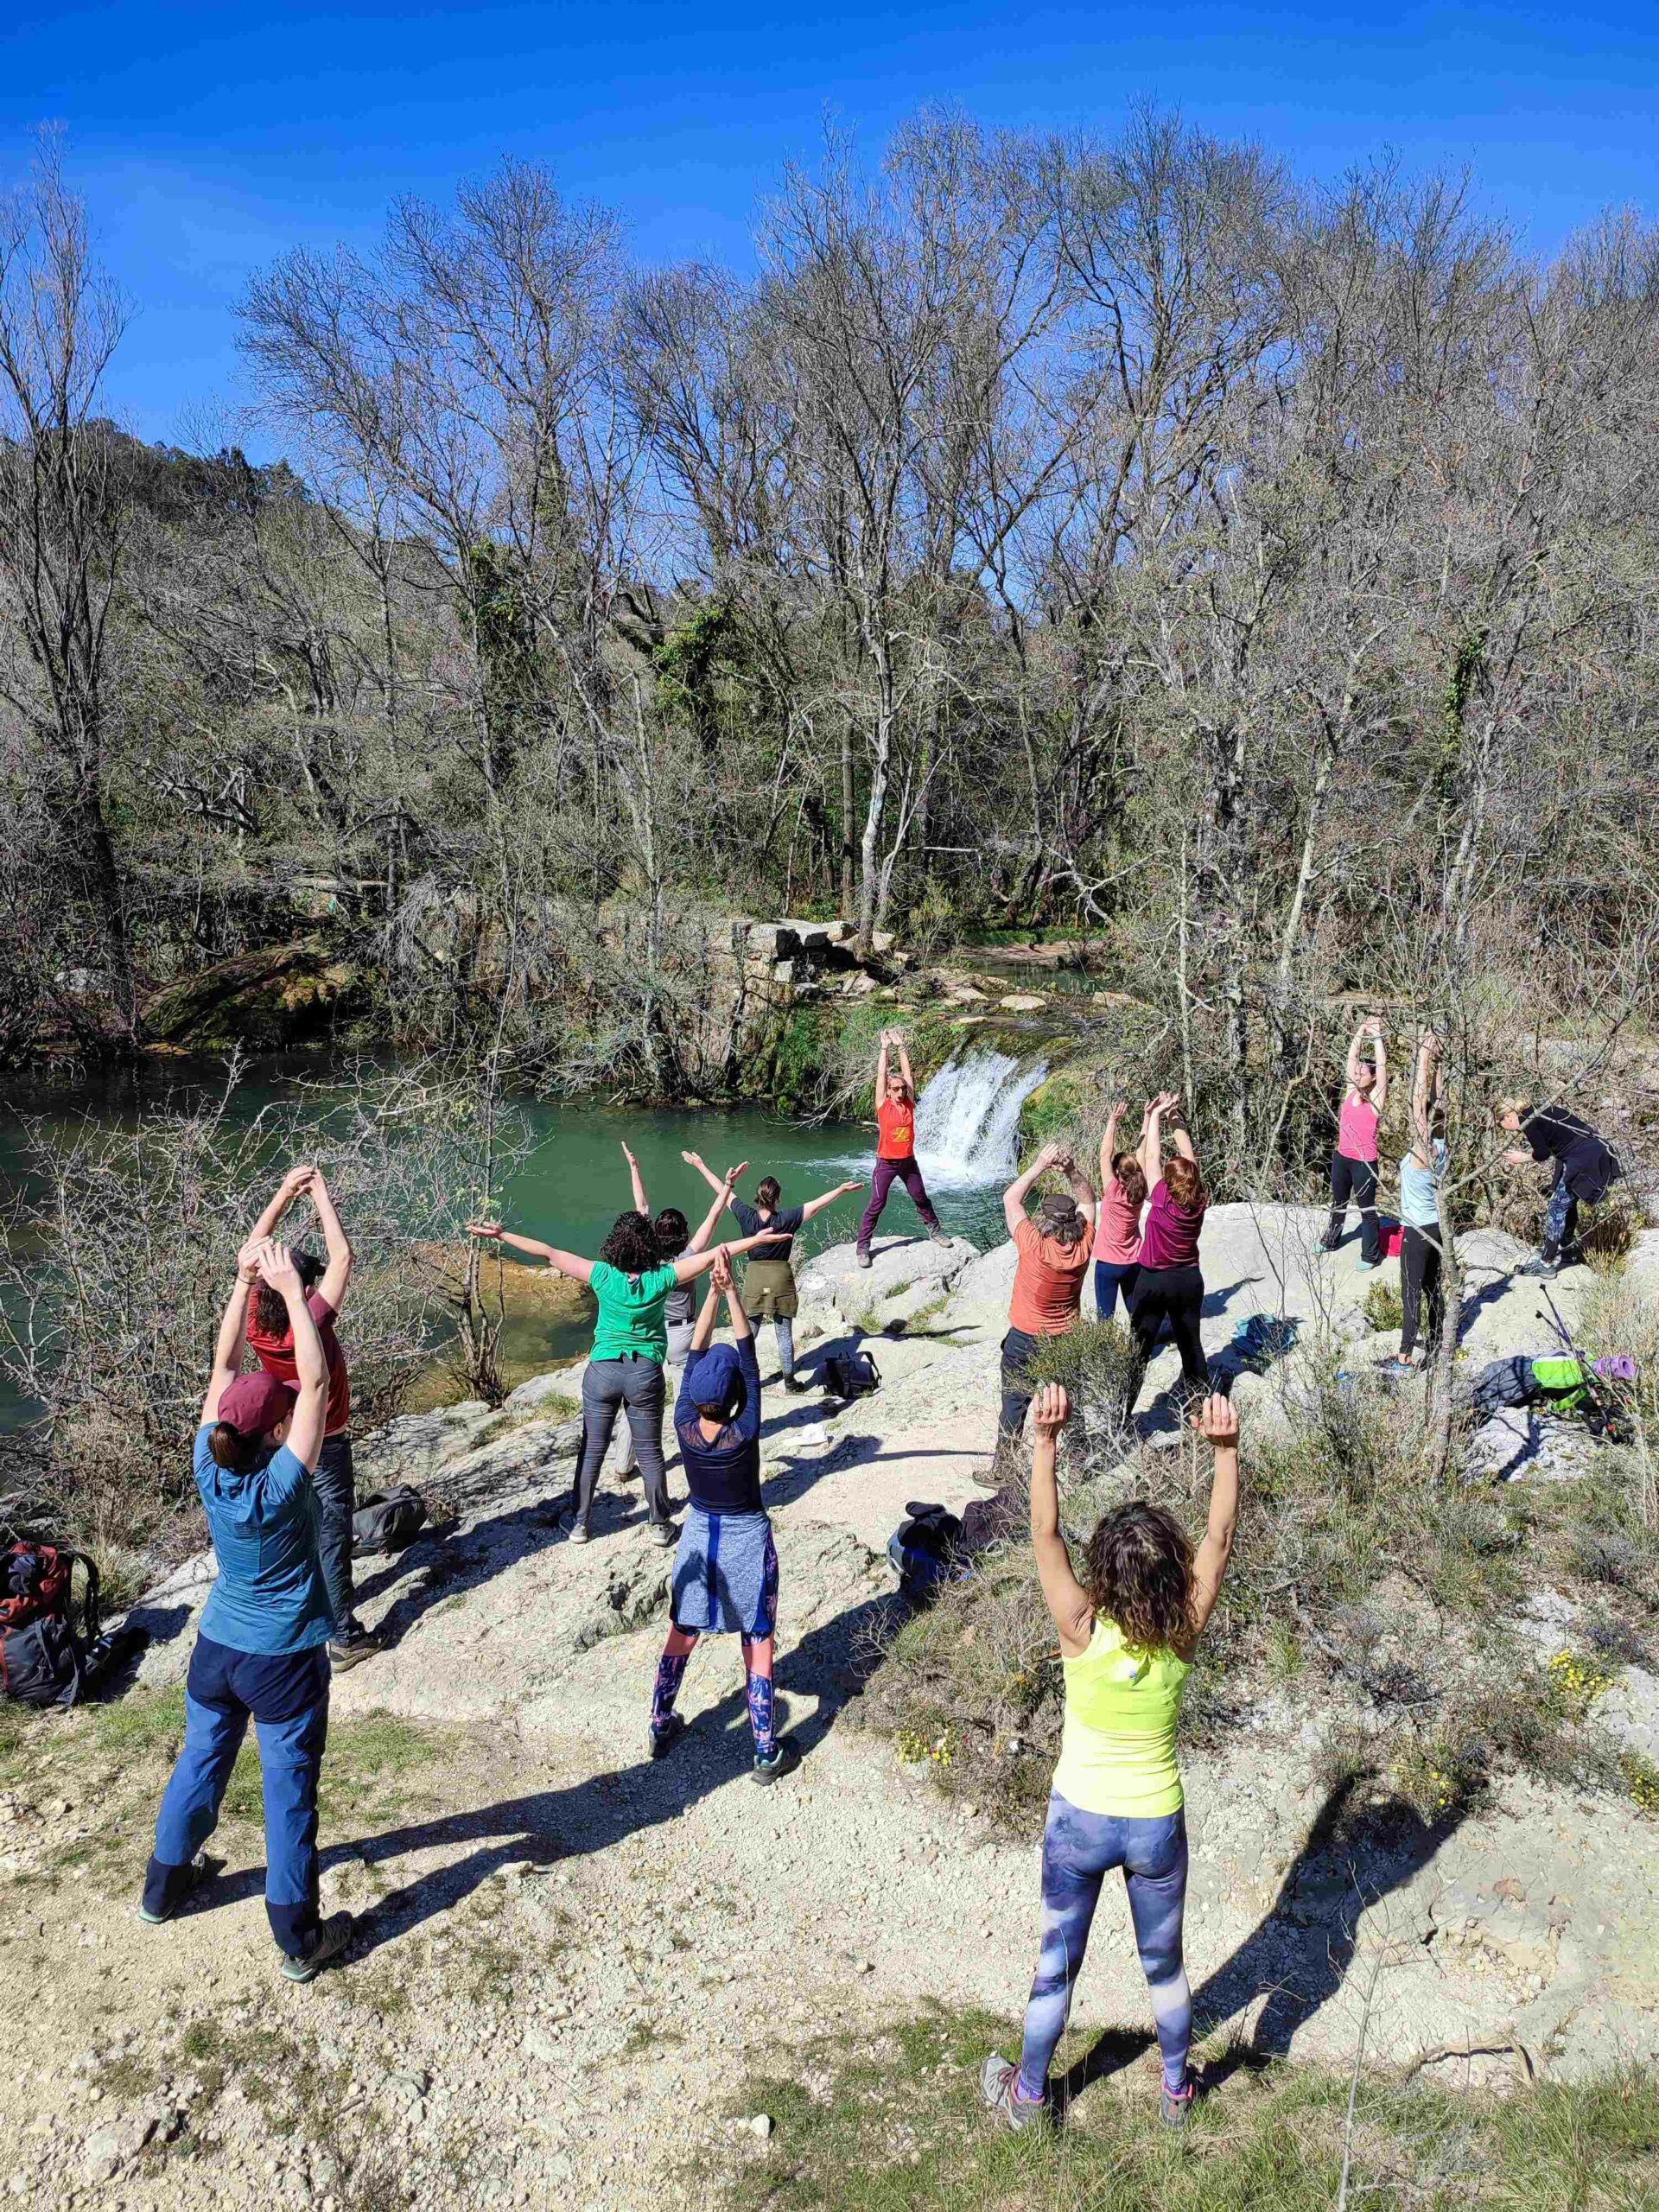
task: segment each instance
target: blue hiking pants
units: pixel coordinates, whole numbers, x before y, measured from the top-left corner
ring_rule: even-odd
[[[251,1718],[256,1726],[261,1766],[266,1841],[266,1909],[277,1946],[291,1956],[303,1955],[318,1925],[317,1789],[328,1722],[329,1665],[323,1647],[279,1655],[245,1654],[199,1636],[187,1682],[185,1739],[162,1801],[143,1898],[146,1910],[165,1916],[189,1887],[186,1871],[212,1833]]]

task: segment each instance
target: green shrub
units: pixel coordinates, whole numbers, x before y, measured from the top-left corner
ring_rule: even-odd
[[[1379,1276],[1369,1287],[1361,1310],[1369,1329],[1376,1332],[1399,1330],[1402,1327],[1404,1316],[1402,1295],[1398,1283],[1391,1278]]]

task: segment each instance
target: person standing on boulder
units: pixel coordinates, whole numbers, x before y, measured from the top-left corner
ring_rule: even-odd
[[[1103,1321],[1113,1319],[1120,1291],[1127,1311],[1139,1270],[1141,1244],[1141,1217],[1148,1192],[1139,1149],[1119,1151],[1118,1140],[1122,1120],[1128,1109],[1127,1101],[1118,1100],[1110,1109],[1100,1147],[1101,1190],[1094,1254],[1094,1283],[1097,1318]],[[1145,1115],[1140,1137],[1145,1141]]]
[[[335,1622],[328,1655],[335,1670],[345,1670],[380,1651],[379,1639],[356,1618],[353,1571],[354,1464],[350,1425],[351,1403],[348,1365],[334,1330],[351,1277],[354,1256],[321,1172],[313,1165],[299,1165],[291,1169],[251,1231],[250,1243],[269,1239],[295,1199],[308,1197],[324,1235],[327,1262],[301,1249],[292,1253],[324,1351],[329,1377],[326,1429],[314,1483],[319,1520],[319,1554]],[[255,1292],[246,1341],[265,1372],[290,1385],[297,1384],[293,1338],[282,1299],[263,1284]]]
[[[1069,1332],[1078,1321],[1083,1286],[1088,1269],[1096,1205],[1094,1190],[1069,1153],[1052,1141],[1040,1150],[1026,1171],[1005,1189],[1002,1201],[1005,1221],[1017,1255],[1007,1331],[1001,1344],[1001,1396],[998,1441],[1001,1448],[1020,1437],[1036,1388],[1026,1374],[1026,1364],[1041,1340]],[[1058,1168],[1071,1185],[1071,1195],[1053,1194],[1042,1200],[1036,1222],[1026,1213],[1026,1198],[1035,1184],[1050,1168]]]
[[[882,1031],[874,1085],[875,1112],[878,1127],[877,1156],[872,1177],[870,1196],[857,1231],[856,1260],[861,1268],[872,1266],[871,1240],[895,1179],[903,1183],[933,1242],[945,1246],[950,1243],[928,1195],[914,1152],[916,1094],[903,1033],[897,1030]],[[899,1066],[896,1074],[890,1068],[890,1052],[897,1052]]]
[[[1208,1201],[1191,1135],[1179,1120],[1171,1129],[1175,1152],[1166,1161],[1162,1155],[1162,1121],[1179,1113],[1179,1096],[1164,1092],[1148,1107],[1141,1155],[1142,1173],[1152,1191],[1143,1234],[1140,1268],[1128,1307],[1135,1351],[1124,1412],[1125,1422],[1132,1417],[1143,1377],[1167,1319],[1180,1355],[1185,1396],[1202,1395],[1208,1388],[1208,1369],[1199,1332],[1205,1287],[1199,1262],[1199,1236]]]
[[[221,1323],[194,1446],[194,1471],[218,1567],[187,1673],[184,1741],[163,1795],[140,1907],[141,1918],[155,1925],[171,1920],[207,1871],[197,1854],[212,1834],[250,1718],[257,1732],[265,1821],[267,1915],[287,1979],[308,1982],[351,1941],[350,1913],[319,1921],[316,1792],[327,1732],[330,1673],[327,1648],[335,1621],[319,1556],[317,1503],[313,1479],[324,1442],[329,1382],[325,1350],[291,1254],[269,1240],[245,1246]],[[267,1371],[239,1372],[251,1296],[257,1284],[283,1302],[297,1382],[291,1384]]]
[[[1370,1271],[1379,1266],[1382,1255],[1376,1203],[1379,1121],[1386,1107],[1388,1090],[1386,1050],[1380,1017],[1363,1020],[1349,1046],[1346,1066],[1346,1087],[1339,1113],[1338,1142],[1331,1161],[1332,1209],[1322,1249],[1332,1252],[1341,1243],[1350,1199],[1360,1209],[1362,1232],[1360,1270]],[[1375,1065],[1361,1057],[1366,1039],[1375,1040]]]
[[[1176,1741],[1182,1697],[1198,1643],[1213,1612],[1230,1557],[1239,1510],[1238,1414],[1226,1397],[1208,1396],[1194,1414],[1192,1425],[1213,1449],[1213,1471],[1205,1535],[1196,1553],[1182,1525],[1166,1510],[1139,1499],[1119,1506],[1100,1520],[1088,1541],[1082,1579],[1075,1573],[1060,1525],[1056,1473],[1057,1437],[1071,1410],[1065,1389],[1050,1383],[1036,1400],[1029,1521],[1042,1593],[1058,1635],[1065,1681],[1065,1726],[1043,1837],[1041,1942],[1017,2064],[993,2053],[980,2072],[982,2101],[1017,2131],[1048,2114],[1047,2070],[1065,2030],[1106,1874],[1122,1869],[1139,1958],[1147,1984],[1162,2063],[1160,2112],[1166,2126],[1185,2126],[1194,2092],[1188,2069],[1193,2011],[1182,1952],[1189,1850]]]
[[[1581,1256],[1576,1244],[1579,1205],[1599,1204],[1624,1171],[1612,1148],[1589,1124],[1559,1106],[1537,1107],[1519,1097],[1503,1100],[1498,1113],[1499,1127],[1525,1137],[1526,1147],[1504,1154],[1505,1163],[1516,1168],[1553,1162],[1554,1174],[1546,1211],[1542,1244],[1539,1255],[1516,1269],[1517,1275],[1550,1279]]]
[[[685,1726],[675,1707],[690,1653],[703,1633],[737,1633],[741,1638],[753,1749],[753,1779],[767,1786],[798,1765],[798,1751],[791,1740],[776,1735],[772,1678],[779,1570],[772,1526],[762,1500],[760,1467],[760,1381],[752,1327],[724,1255],[717,1255],[675,1408],[675,1426],[690,1494],[671,1580],[671,1627],[656,1672],[649,1728],[651,1759],[664,1758]],[[721,1297],[726,1298],[734,1344],[712,1344]]]
[[[761,1239],[751,1239],[664,1262],[660,1260],[652,1223],[642,1211],[619,1215],[595,1261],[506,1230],[497,1222],[470,1223],[467,1234],[506,1244],[590,1287],[599,1306],[592,1350],[582,1382],[583,1429],[571,1500],[570,1541],[589,1541],[594,1495],[619,1411],[626,1412],[645,1485],[652,1535],[664,1548],[675,1543],[677,1533],[670,1516],[662,1430],[665,1394],[664,1367],[667,1354],[666,1301],[671,1291],[707,1272],[722,1249],[741,1254]]]
[[[686,1150],[681,1155],[721,1196],[718,1204],[728,1205],[746,1236],[770,1231],[770,1240],[755,1244],[750,1253],[741,1288],[751,1320],[772,1319],[783,1382],[790,1391],[799,1394],[811,1386],[796,1376],[793,1325],[798,1303],[791,1259],[793,1236],[807,1220],[863,1186],[858,1180],[845,1181],[798,1206],[783,1208],[781,1186],[775,1176],[764,1177],[758,1185],[753,1206],[734,1196],[734,1184],[747,1170],[747,1161],[728,1171],[723,1182],[715,1178],[699,1154]]]

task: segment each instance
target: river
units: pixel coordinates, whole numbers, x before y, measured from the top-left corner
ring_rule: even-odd
[[[738,1160],[751,1162],[746,1192],[767,1172],[780,1179],[786,1203],[801,1201],[839,1179],[868,1176],[873,1152],[874,1122],[797,1123],[754,1109],[622,1109],[586,1100],[528,1098],[520,1099],[537,1142],[506,1187],[503,1215],[518,1230],[581,1252],[595,1253],[616,1214],[631,1203],[622,1141],[637,1154],[652,1209],[677,1205],[695,1224],[707,1210],[708,1189],[679,1155],[696,1148],[717,1173]],[[1010,1168],[1018,1103],[1037,1075],[1020,1081],[1013,1062],[987,1055],[942,1071],[925,1090],[918,1115],[918,1155],[945,1227],[983,1247],[1001,1235],[1000,1187]],[[222,1063],[184,1063],[93,1086],[14,1079],[0,1090],[0,1196],[9,1202],[32,1185],[23,1122],[37,1119],[46,1141],[85,1118],[130,1122],[137,1107],[219,1084]],[[585,1351],[591,1332],[586,1316],[566,1319],[524,1319],[511,1324],[503,1353],[514,1376]],[[236,1093],[236,1113],[248,1118],[304,1081],[315,1085],[321,1071],[316,1058],[250,1061]],[[799,1243],[807,1253],[852,1236],[862,1197],[845,1200],[809,1224]],[[916,1217],[902,1191],[894,1191],[879,1234],[910,1233]],[[0,1431],[16,1427],[30,1410],[0,1377]]]

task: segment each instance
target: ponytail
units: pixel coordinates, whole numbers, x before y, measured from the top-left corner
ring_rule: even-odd
[[[213,1426],[208,1440],[210,1454],[218,1466],[227,1471],[240,1473],[251,1471],[256,1465],[261,1438],[245,1434],[232,1423],[220,1420]]]

